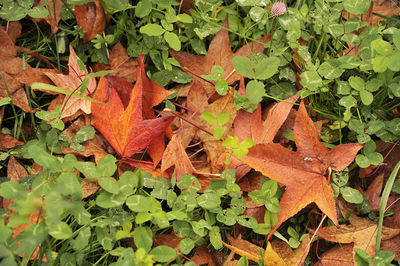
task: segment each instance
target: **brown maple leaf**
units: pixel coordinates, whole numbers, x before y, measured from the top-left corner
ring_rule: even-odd
[[[83,42],[87,42],[93,39],[97,34],[101,34],[104,30],[106,26],[106,21],[103,9],[99,0],[95,0],[94,2],[90,2],[82,5],[75,5],[75,13],[77,24],[82,27],[82,31],[85,31],[85,35],[83,37]]]
[[[68,75],[60,73],[48,72],[44,72],[53,82],[57,86],[68,90],[72,92],[76,92],[79,93],[79,89],[86,74],[85,70],[81,70],[78,64],[78,58],[72,46],[70,46],[70,54],[68,63],[69,71]],[[72,116],[80,110],[87,114],[91,114],[91,103],[90,101],[75,97],[60,96],[63,97],[63,101],[62,105],[65,106],[61,116],[61,118],[64,118]],[[90,77],[85,92],[81,95],[87,96],[94,92],[96,88],[96,82],[95,78]]]
[[[94,125],[102,134],[112,146],[117,153],[123,157],[129,157],[146,147],[156,138],[161,135],[172,121],[174,117],[165,117],[150,119],[145,119],[142,111],[143,105],[143,91],[147,83],[143,77],[145,77],[144,67],[137,68],[137,81],[134,87],[124,79],[119,79],[120,86],[123,87],[131,86],[131,94],[129,98],[129,104],[125,106],[118,92],[115,88],[116,85],[115,80],[110,82],[113,78],[105,77],[101,77],[97,90],[93,97],[95,99],[103,102],[106,104],[92,103],[92,115],[96,120]]]
[[[278,222],[272,229],[270,235],[285,221],[294,215],[309,204],[315,202],[320,209],[337,225],[337,217],[333,191],[328,181],[324,176],[329,168],[338,171],[344,170],[353,160],[362,145],[357,143],[353,144],[342,144],[337,146],[330,150],[319,141],[318,133],[313,122],[308,116],[303,100],[297,113],[293,132],[297,148],[296,152],[285,148],[279,144],[272,143],[266,144],[258,144],[254,147],[250,149],[248,154],[240,159],[246,164],[270,178],[286,186],[286,190],[280,202],[282,209],[278,214]]]
[[[134,82],[136,79],[136,67],[138,66],[138,62],[135,60],[130,58],[125,48],[124,48],[119,41],[113,48],[109,56],[109,62],[110,62],[109,66],[100,64],[95,65],[94,71],[107,70],[113,70],[112,74],[118,77],[125,78],[129,82]]]
[[[378,224],[368,218],[362,218],[352,214],[349,219],[350,223],[349,225],[329,226],[320,228],[316,233],[319,237],[330,241],[343,244],[347,244],[354,243],[353,248],[358,248],[363,250],[367,252],[372,258],[375,256],[376,246],[376,237],[378,229]],[[387,240],[392,238],[400,233],[400,229],[396,229],[383,226],[382,231],[382,240]],[[352,258],[354,258],[355,252],[351,250],[352,254]]]
[[[270,41],[270,35],[258,39],[257,42],[249,42],[234,53],[233,53],[229,39],[229,35],[226,29],[222,28],[215,36],[211,42],[206,56],[199,56],[186,52],[179,51],[179,52],[170,49],[170,53],[181,65],[183,70],[193,75],[193,78],[199,80],[205,89],[208,95],[215,92],[214,86],[199,77],[201,75],[209,75],[213,66],[220,65],[225,71],[225,78],[228,84],[240,79],[241,76],[235,70],[232,63],[232,59],[236,56],[242,56],[246,57],[251,53],[262,52],[264,49],[263,43]],[[228,28],[228,19],[226,18],[222,27]]]
[[[30,108],[25,91],[24,84],[31,85],[34,81],[49,83],[49,80],[45,77],[40,69],[31,68],[22,58],[17,57],[17,48],[14,44],[15,39],[19,36],[18,29],[13,32],[14,26],[18,27],[18,24],[14,23],[12,27],[9,28],[10,32],[8,32],[2,27],[0,25],[0,72],[4,76],[4,80],[0,75],[0,99],[11,96],[13,104],[17,106],[26,112],[30,112],[34,111]],[[10,33],[11,36],[7,35]]]

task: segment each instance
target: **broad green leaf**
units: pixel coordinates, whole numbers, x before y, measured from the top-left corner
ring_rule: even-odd
[[[38,164],[42,166],[46,169],[55,172],[61,171],[61,164],[59,160],[55,156],[51,155],[48,153],[43,149],[37,145],[32,145],[28,147],[28,150],[34,161]]]
[[[327,79],[335,79],[340,77],[344,71],[345,70],[339,67],[341,65],[339,61],[334,59],[322,63],[318,70],[318,73]]]
[[[257,22],[261,20],[264,16],[266,14],[265,9],[262,8],[257,6],[253,6],[249,11],[250,18],[254,21]]]
[[[400,84],[398,83],[392,83],[389,85],[389,89],[392,94],[396,97],[400,97]]]
[[[120,206],[124,203],[126,198],[124,194],[120,193],[118,194],[114,194],[104,191],[103,191],[97,196],[96,200],[96,204],[101,207],[104,208],[114,208]]]
[[[374,98],[372,93],[366,90],[364,90],[360,91],[361,102],[362,100],[363,104],[367,106],[371,104],[372,103]]]
[[[162,35],[165,31],[160,25],[154,24],[148,24],[146,25],[141,27],[139,31],[140,31],[140,33],[146,34],[150,36],[158,36]]]
[[[98,179],[99,177],[96,166],[93,162],[79,162],[79,161],[75,163],[75,168],[80,172],[87,178],[89,178]]]
[[[222,125],[221,126],[228,122],[230,117],[230,116],[228,112],[223,112],[225,113],[219,113],[217,116],[217,121],[218,125]]]
[[[98,181],[99,185],[106,191],[113,194],[118,194],[120,191],[119,183],[114,178],[110,177],[101,177]]]
[[[56,224],[49,224],[48,227],[48,231],[50,235],[56,239],[60,239],[58,240],[70,238],[72,234],[72,230],[69,226],[69,225],[64,222],[60,222]]]
[[[139,183],[139,179],[138,175],[130,171],[125,171],[119,178],[118,182],[120,189],[121,193],[127,196],[128,196],[134,193]]]
[[[70,208],[70,210],[72,214],[75,218],[76,220],[79,225],[86,225],[90,223],[91,214],[80,204],[74,204],[72,208]]]
[[[25,195],[26,191],[26,190],[23,185],[20,184],[16,182],[5,182],[0,184],[0,196],[5,198],[8,199],[17,198],[22,196]]]
[[[149,15],[152,9],[152,1],[145,0],[141,0],[141,1],[137,3],[135,10],[135,15],[140,18],[141,18],[145,17]]]
[[[117,168],[116,163],[116,158],[113,156],[109,154],[106,155],[106,156],[100,159],[97,165],[97,171],[98,175],[106,177],[112,176],[115,172]]]
[[[216,124],[217,123],[217,119],[216,118],[212,113],[208,112],[204,112],[200,115],[200,119],[201,118],[207,122],[208,123],[212,125]]]
[[[358,56],[354,55],[345,55],[347,56],[342,56],[337,59],[337,60],[340,64],[340,68],[349,69],[353,69],[358,67],[359,66],[361,61],[360,60]]]
[[[123,11],[132,7],[129,2],[129,0],[104,0],[108,8],[112,9],[114,12]]]
[[[178,37],[175,33],[166,31],[168,32],[166,32],[164,33],[164,37],[166,41],[169,45],[170,47],[176,51],[180,51],[181,47],[181,43]]]
[[[342,97],[339,101],[339,104],[347,108],[349,108],[353,107],[357,105],[357,100],[352,96],[350,95]]]
[[[388,68],[393,71],[400,71],[400,51],[397,51],[391,56],[388,62]]]
[[[150,210],[151,208],[151,199],[152,198],[141,195],[133,195],[129,197],[128,197],[126,201],[127,206],[133,211],[136,212],[146,212]]]
[[[259,62],[257,62],[254,66],[254,76],[256,79],[260,79],[264,80],[269,78],[273,76],[277,72],[280,62],[280,60],[276,57],[270,57],[268,58],[264,58]]]
[[[195,241],[189,238],[184,238],[186,239],[182,239],[179,244],[179,249],[182,253],[186,255],[190,252],[191,252],[194,247],[195,243]]]
[[[368,11],[371,1],[372,0],[343,0],[343,4],[345,9],[352,14],[356,15],[360,15],[364,14]]]
[[[187,24],[193,23],[193,21],[192,17],[187,14],[183,13],[184,14],[180,14],[176,16],[176,19],[180,22],[185,23],[189,23]]]
[[[358,204],[362,202],[363,200],[363,195],[357,190],[350,187],[343,187],[339,189],[343,197],[346,201],[351,203]]]
[[[367,153],[366,156],[371,164],[374,165],[378,165],[382,163],[383,161],[383,157],[381,153],[375,152],[371,152],[373,153]]]
[[[364,155],[360,154],[356,156],[355,160],[358,166],[360,166],[362,168],[366,168],[371,165],[370,164],[369,159]]]
[[[393,52],[393,50],[390,43],[381,39],[376,39],[371,42],[371,46],[379,55],[390,56]]]
[[[321,85],[322,84],[322,80],[321,78],[316,71],[309,70],[311,71],[306,71],[300,74],[301,81],[301,85],[308,89],[312,91],[316,91]]]
[[[233,65],[235,69],[240,75],[250,78],[254,78],[255,76],[253,70],[254,65],[252,61],[249,58],[241,56],[235,56],[232,60]]]
[[[215,192],[206,192],[208,193],[204,193],[197,198],[197,201],[200,206],[205,209],[213,209],[219,207],[221,201],[220,199]]]
[[[365,89],[365,81],[361,78],[357,76],[351,76],[348,80],[349,83],[352,88],[356,90],[361,91]]]
[[[337,38],[338,37],[344,34],[344,25],[342,24],[337,24],[335,23],[331,24],[329,23],[327,27],[327,30],[332,36]]]
[[[383,81],[380,79],[374,78],[370,80],[365,84],[365,89],[370,92],[373,92],[378,91],[383,84]]]
[[[149,252],[150,255],[153,255],[153,259],[158,262],[169,262],[175,259],[177,255],[176,251],[172,248],[167,246],[158,246]]]
[[[148,228],[146,227],[136,227],[133,232],[134,240],[136,247],[141,248],[142,248],[147,252],[149,252],[153,244],[153,242],[152,237]]]
[[[49,14],[48,10],[43,6],[36,6],[28,10],[27,15],[28,15],[33,18],[44,18],[48,16]]]
[[[378,73],[385,72],[387,68],[389,63],[390,57],[384,56],[378,56],[373,59],[372,60],[373,70]]]
[[[213,134],[214,138],[220,140],[222,137],[224,133],[226,128],[221,126],[219,126],[215,128],[213,132]]]
[[[251,80],[246,86],[246,92],[247,96],[251,103],[256,104],[257,104],[262,101],[262,99],[265,94],[264,84],[262,82],[254,80]]]
[[[71,200],[78,201],[82,199],[82,188],[78,179],[76,175],[72,173],[64,172],[57,179],[57,184],[60,192],[65,196],[71,196]]]

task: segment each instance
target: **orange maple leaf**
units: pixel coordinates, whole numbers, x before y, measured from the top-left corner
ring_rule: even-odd
[[[146,147],[156,138],[161,135],[172,121],[175,117],[164,117],[144,120],[142,112],[143,102],[143,92],[146,82],[144,79],[145,76],[144,67],[137,68],[137,81],[134,87],[124,79],[118,79],[118,82],[114,81],[110,82],[111,78],[106,76],[101,78],[93,98],[106,104],[92,103],[92,114],[95,119],[94,127],[99,130],[120,156],[125,157],[129,157]],[[122,87],[130,86],[132,89],[130,96],[128,105],[125,106],[118,92],[115,88],[120,82]],[[143,56],[137,59],[143,63]]]
[[[296,152],[285,148],[279,144],[272,143],[266,144],[258,144],[254,147],[250,149],[249,153],[241,159],[246,164],[270,178],[286,186],[286,190],[280,202],[282,209],[278,214],[278,222],[272,229],[270,235],[285,221],[294,215],[309,204],[315,202],[320,209],[336,224],[338,224],[333,191],[330,184],[324,176],[328,168],[338,171],[344,170],[353,160],[362,145],[357,143],[351,144],[342,144],[337,146],[330,150],[319,141],[319,135],[312,121],[308,116],[303,101],[302,101],[296,117],[294,128],[294,137],[297,148]]]

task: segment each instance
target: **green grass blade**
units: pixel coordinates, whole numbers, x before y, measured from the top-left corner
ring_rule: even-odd
[[[399,161],[394,168],[384,188],[381,199],[380,204],[379,213],[379,217],[378,230],[376,240],[376,251],[377,253],[380,249],[381,241],[382,230],[384,215],[389,196],[393,185],[397,175],[400,168],[400,161]]]
[[[62,94],[79,98],[84,100],[88,100],[92,102],[101,103],[99,104],[104,104],[103,102],[96,100],[92,98],[75,93],[63,88],[58,87],[53,85],[50,85],[45,83],[41,83],[35,82],[36,83],[32,83],[31,88],[34,90],[45,90],[54,92]]]

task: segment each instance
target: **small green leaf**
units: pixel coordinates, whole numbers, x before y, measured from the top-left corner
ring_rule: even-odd
[[[365,83],[363,79],[357,76],[351,76],[348,81],[349,81],[350,86],[354,89],[359,91],[363,91],[365,88]]]
[[[265,93],[264,85],[262,82],[254,80],[251,80],[246,86],[246,92],[247,96],[251,103],[256,104],[257,104],[262,101],[262,99]]]
[[[219,113],[217,116],[217,124],[222,126],[223,125],[229,121],[230,117],[229,113],[227,112],[223,112],[225,113]]]
[[[186,255],[190,252],[191,252],[195,245],[195,241],[189,238],[184,238],[186,239],[182,239],[179,244],[179,249],[182,253]]]
[[[20,184],[16,182],[5,182],[0,184],[0,196],[5,198],[8,199],[20,197],[26,193],[26,189]]]
[[[164,33],[164,37],[166,41],[169,45],[170,47],[176,51],[180,51],[181,49],[181,43],[178,37],[175,33],[166,31],[168,32],[166,32]]]
[[[113,194],[117,194],[120,192],[120,188],[118,183],[114,178],[108,177],[101,177],[98,181],[99,185],[106,191]]]
[[[64,222],[60,222],[56,224],[52,224],[48,225],[48,231],[50,235],[56,239],[60,239],[58,240],[70,238],[72,234],[72,229]]]
[[[141,18],[145,17],[149,15],[152,9],[152,1],[144,0],[143,0],[138,3],[137,4],[135,10],[135,15],[140,18]]]
[[[206,121],[210,124],[213,125],[217,123],[217,120],[213,114],[209,112],[204,112],[200,115],[200,119],[201,118]]]
[[[356,156],[355,160],[358,165],[362,168],[366,168],[371,165],[370,164],[370,163],[368,159],[365,155],[360,154]]]
[[[213,134],[214,138],[220,140],[222,137],[224,133],[226,128],[222,126],[219,126],[215,128],[213,132]]]
[[[321,85],[322,84],[322,80],[318,73],[315,71],[311,70],[309,71],[305,71],[300,74],[301,81],[301,85],[308,89],[312,91],[316,91]]]
[[[48,16],[49,14],[48,10],[43,6],[36,6],[28,10],[27,15],[28,15],[33,18],[44,18]]]
[[[116,163],[116,158],[110,154],[107,154],[107,155],[99,160],[97,167],[97,171],[98,175],[106,177],[111,176],[114,174],[117,168]]]
[[[93,138],[95,134],[95,129],[91,126],[82,126],[76,134],[73,139],[73,142],[77,143],[81,143],[88,140],[93,139]]]
[[[144,196],[140,195],[131,195],[133,196],[128,197],[126,201],[127,206],[133,211],[136,212],[146,212],[150,210],[151,208],[151,198],[149,197]]]
[[[71,196],[71,200],[78,201],[82,199],[82,188],[79,181],[78,180],[77,176],[75,174],[71,173],[63,172],[57,179],[57,185],[59,186],[59,190],[63,195],[67,196]]]
[[[376,39],[371,42],[371,47],[380,55],[388,56],[392,54],[393,52],[393,50],[390,43],[381,39]]]
[[[372,261],[370,255],[365,251],[358,248],[354,248],[355,255],[354,259],[357,264],[357,266],[367,266],[371,265]]]
[[[360,90],[360,95],[362,103],[367,106],[371,104],[372,103],[374,98],[372,93],[366,90],[362,90],[361,92]]]
[[[141,27],[139,31],[140,31],[140,33],[146,34],[150,36],[158,36],[162,35],[165,31],[160,25],[154,24],[148,24],[146,25]]]
[[[363,202],[363,195],[357,190],[350,187],[343,187],[339,189],[343,197],[346,201],[351,203],[358,204]]]
[[[215,88],[218,94],[223,96],[227,94],[229,89],[229,85],[228,85],[226,80],[220,79],[218,79],[215,84]]]
[[[378,73],[385,72],[389,64],[389,62],[390,58],[386,56],[377,56],[372,60],[373,70]]]
[[[184,14],[180,14],[176,16],[176,17],[179,22],[185,23],[189,24],[194,22],[193,21],[192,17],[187,14],[183,13]]]
[[[96,200],[96,204],[101,207],[104,208],[114,208],[122,205],[125,201],[126,197],[122,193],[118,194],[114,194],[104,191],[103,191],[97,196]]]
[[[153,259],[158,262],[169,262],[175,259],[177,255],[176,251],[172,248],[167,246],[158,246],[151,250],[149,254],[152,255],[153,255]]]
[[[269,58],[264,58],[259,62],[257,62],[254,66],[254,75],[256,79],[260,79],[264,80],[269,78],[273,76],[276,72],[277,73],[280,62],[280,60],[276,57],[267,57]]]
[[[252,61],[249,58],[241,56],[235,56],[232,60],[233,65],[235,69],[240,75],[250,78],[254,78],[255,76],[253,70],[254,65]]]
[[[345,9],[350,13],[356,15],[360,15],[364,14],[368,11],[371,1],[372,0],[343,0],[343,4]]]
[[[135,244],[138,248],[142,248],[147,252],[149,252],[153,244],[152,235],[151,237],[150,230],[146,227],[136,227],[133,232],[134,240]]]

